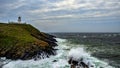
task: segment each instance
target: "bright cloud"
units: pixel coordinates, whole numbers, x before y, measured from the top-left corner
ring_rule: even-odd
[[[53,12],[54,14],[54,12],[58,12],[63,11],[63,12],[67,12],[69,13],[58,15],[60,14],[56,14],[59,16],[54,16],[55,15],[53,15],[48,18],[52,17],[53,17],[53,16],[57,18],[58,17],[70,17],[68,16],[73,15],[73,18],[76,14],[76,17],[80,17],[78,15],[81,15],[81,17],[85,17],[86,15],[86,18],[91,17],[89,16],[93,17],[108,16],[114,13],[118,14],[120,10],[119,5],[120,7],[120,2],[117,0],[98,0],[100,1],[96,0],[83,0],[85,1],[81,0],[62,0],[54,2],[51,2],[47,0],[43,2],[45,3],[44,7],[40,8],[41,9],[30,10],[27,12],[34,14],[41,14]],[[79,11],[78,12],[77,14],[75,13],[71,13],[75,11]],[[93,15],[93,16],[91,15],[92,13]]]
[[[67,25],[66,22],[73,24],[71,23],[76,22],[81,22],[83,19],[87,21],[89,19],[95,20],[95,19],[99,20],[103,19],[111,19],[111,21],[116,18],[116,19],[120,18],[120,0],[0,0],[0,5],[1,3],[0,10],[0,20],[5,20],[7,18],[16,19],[16,17],[21,16],[25,18],[27,22],[35,22],[32,24],[36,24],[44,26],[49,23],[49,27],[48,25],[47,28],[52,28],[53,26],[56,27],[66,25],[65,28]],[[114,22],[118,22],[118,19],[117,21]],[[108,23],[109,20],[107,20]],[[41,22],[43,23],[40,23]],[[47,23],[44,23],[45,22]]]

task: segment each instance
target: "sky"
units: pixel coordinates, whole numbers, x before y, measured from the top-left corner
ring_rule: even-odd
[[[16,22],[18,16],[21,16],[22,20],[22,22],[26,22],[29,24],[31,24],[37,28],[41,31],[46,32],[120,32],[120,0],[0,0],[0,22],[5,22],[12,21]]]

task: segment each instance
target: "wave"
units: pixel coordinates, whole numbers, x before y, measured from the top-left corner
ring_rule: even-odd
[[[53,56],[48,57],[50,58],[40,59],[39,61],[39,59],[35,61],[34,59],[28,60],[21,60],[11,61],[7,64],[2,67],[5,68],[70,68],[70,64],[69,66],[68,61],[70,56],[74,57],[75,60],[76,58],[76,60],[80,58],[84,58],[84,61],[87,65],[88,61],[91,65],[95,65],[94,66],[93,68],[103,68],[101,67],[106,68],[115,68],[111,66],[110,67],[108,63],[100,60],[96,58],[91,56],[90,53],[86,52],[85,48],[81,45],[72,44],[67,41],[67,39],[64,39],[56,38],[58,46],[55,48],[59,49],[57,51],[57,55]]]

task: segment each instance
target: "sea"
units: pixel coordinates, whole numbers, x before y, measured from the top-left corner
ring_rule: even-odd
[[[28,60],[14,60],[6,59],[5,57],[1,57],[0,60],[0,68],[70,68],[70,64],[68,62],[70,56],[74,57],[75,59],[79,58],[83,58],[83,62],[87,64],[89,63],[89,68],[120,68],[120,33],[49,33],[51,34],[57,37],[55,38],[58,42],[56,43],[59,45],[54,48],[57,49],[57,54],[48,58],[35,60],[34,59]]]

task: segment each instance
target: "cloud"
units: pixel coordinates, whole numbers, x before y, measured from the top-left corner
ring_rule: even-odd
[[[9,2],[3,1],[1,8],[2,7],[6,8],[10,10],[19,8],[23,6],[23,5],[27,5],[26,4],[25,0],[12,0],[10,1],[6,0]]]
[[[18,2],[10,3],[12,4],[7,4],[7,6],[9,9],[10,7],[12,11],[12,9],[17,9],[25,5],[26,5],[25,1],[21,0],[18,0]]]
[[[81,0],[60,0],[62,1],[54,2],[55,3],[51,2],[53,3],[46,1],[45,3],[47,3],[47,5],[45,4],[45,7],[41,9],[37,9],[32,11],[36,13],[39,12],[49,12],[54,11],[65,10],[69,10],[72,11],[70,10],[83,9],[90,9],[88,10],[93,9],[120,9],[119,6],[120,6],[120,2],[116,0],[117,1],[111,0],[104,0],[106,1],[102,0],[97,1],[99,0],[83,0],[85,1]]]
[[[60,26],[60,27],[62,26],[66,27],[68,24],[72,24],[76,22],[80,23],[84,23],[80,21],[82,21],[84,20],[89,22],[90,18],[92,21],[93,19],[95,23],[97,19],[98,20],[103,20],[103,19],[111,22],[111,20],[120,18],[120,0],[0,0],[0,5],[1,3],[0,10],[0,20],[5,20],[6,18],[14,20],[19,16],[22,16],[22,19],[26,19],[25,21],[37,25],[35,26],[40,25],[40,27],[46,27],[43,29],[48,29],[48,30],[53,27],[57,27],[56,28]],[[33,22],[35,23],[32,23]]]
[[[40,20],[53,19],[55,18],[56,19],[73,18],[84,18],[97,17],[101,17],[120,15],[119,13],[120,11],[119,5],[120,7],[120,1],[118,0],[98,0],[100,1],[96,0],[83,0],[85,1],[81,0],[57,0],[53,1],[47,0],[35,0],[37,1],[31,0],[28,1],[24,0],[12,0],[12,2],[7,2],[3,7],[7,8],[6,13],[4,14],[0,14],[0,16],[5,16],[7,14],[11,14],[9,15],[13,14],[12,12],[13,10],[16,14],[14,15],[22,15],[28,18],[34,20],[38,20],[36,19]]]
[[[37,15],[42,15],[39,17],[44,18],[69,18],[71,17],[76,18],[79,17],[77,18],[85,17],[83,18],[87,17],[85,18],[94,17],[102,17],[116,14],[120,15],[119,13],[120,11],[120,1],[118,0],[98,0],[100,1],[96,0],[83,0],[85,1],[81,0],[63,0],[52,2],[47,0],[43,2],[45,4],[39,5],[40,8],[32,10],[28,10],[27,13]],[[43,14],[47,16],[42,16]],[[60,12],[61,14],[58,13]],[[78,13],[73,13],[76,12]],[[61,13],[62,12],[64,13]],[[49,15],[50,14],[52,15]]]

